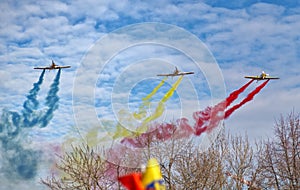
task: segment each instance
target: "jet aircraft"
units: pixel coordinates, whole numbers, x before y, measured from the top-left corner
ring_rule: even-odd
[[[194,72],[180,72],[177,68],[176,66],[175,69],[173,73],[165,74],[157,74],[157,76],[168,76],[166,77],[171,76],[173,76],[171,77],[176,76],[185,75],[194,74]]]
[[[36,67],[33,69],[38,69],[49,70],[58,69],[69,68],[72,66],[60,66],[55,64],[53,60],[52,59],[52,64],[50,66],[42,67]]]
[[[268,75],[270,74],[268,74],[263,71],[262,72],[260,75],[254,76],[245,76],[245,78],[257,80],[257,81],[260,80],[266,80],[275,79],[279,79],[279,77],[272,77]]]

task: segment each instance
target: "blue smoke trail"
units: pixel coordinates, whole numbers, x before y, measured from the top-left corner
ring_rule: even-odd
[[[61,71],[61,69],[60,68],[51,86],[47,96],[46,99],[46,104],[48,107],[48,109],[46,113],[41,117],[39,121],[40,121],[41,127],[46,127],[50,121],[53,117],[53,114],[56,109],[58,109],[58,104],[59,98],[57,94],[59,90],[59,86],[58,88],[59,82]]]
[[[5,174],[8,178],[28,180],[34,178],[37,174],[37,172],[39,160],[41,153],[38,151],[29,149],[25,149],[18,140],[11,140],[5,144],[5,155],[5,160],[1,160],[5,165],[4,170]]]
[[[40,89],[41,84],[42,84],[45,71],[42,72],[37,82],[33,84],[33,88],[30,90],[26,100],[23,105],[22,115],[17,112],[4,109],[3,110],[0,120],[0,136],[2,159],[2,171],[7,177],[13,179],[17,179],[28,180],[34,178],[37,174],[38,165],[40,158],[41,153],[38,151],[23,147],[22,144],[23,140],[27,137],[24,134],[24,128],[30,128],[36,126],[45,127],[53,117],[53,113],[58,107],[58,102],[59,98],[57,95],[60,76],[60,70],[59,70],[51,86],[46,99],[46,105],[49,109],[45,112],[38,112],[39,103],[37,99],[37,95]]]
[[[23,124],[24,124],[23,127],[32,127],[37,124],[38,120],[35,116],[33,111],[37,109],[39,104],[38,100],[37,99],[37,93],[38,93],[40,89],[40,85],[42,84],[45,71],[44,69],[40,77],[39,78],[38,82],[34,83],[33,88],[34,89],[31,89],[28,96],[27,95],[27,99],[24,103],[23,106],[24,110],[23,111],[23,119],[24,117]]]

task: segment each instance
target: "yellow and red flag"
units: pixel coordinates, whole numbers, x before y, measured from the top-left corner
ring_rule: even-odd
[[[165,187],[160,168],[159,164],[155,158],[151,158],[148,162],[145,171],[141,173],[131,173],[131,174],[120,177],[119,180],[128,190],[165,190]]]

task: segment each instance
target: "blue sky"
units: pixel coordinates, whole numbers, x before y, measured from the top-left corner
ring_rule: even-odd
[[[21,132],[27,135],[27,142],[33,146],[41,146],[54,137],[59,137],[63,134],[68,134],[75,124],[73,109],[74,101],[73,96],[76,79],[85,57],[105,35],[131,24],[150,22],[170,24],[183,29],[199,39],[213,56],[222,74],[227,95],[247,82],[243,77],[247,75],[256,75],[263,70],[272,75],[282,77],[277,81],[271,81],[254,100],[238,110],[225,122],[225,126],[233,133],[245,134],[246,130],[250,138],[266,138],[273,128],[274,119],[286,114],[293,110],[299,112],[300,88],[299,82],[300,40],[300,2],[291,0],[281,1],[262,0],[236,1],[217,0],[213,1],[204,0],[200,1],[154,1],[147,3],[143,1],[99,1],[95,0],[81,1],[1,1],[0,6],[0,66],[0,100],[1,108],[12,111],[21,112],[26,97],[41,73],[32,67],[38,66],[49,65],[52,59],[59,65],[72,65],[71,69],[63,70],[60,77],[59,92],[59,107],[55,112],[48,126],[44,128],[33,128]],[[135,46],[130,50],[118,53],[98,76],[97,83],[83,88],[82,93],[76,95],[84,97],[85,88],[91,88],[95,90],[96,106],[96,112],[109,117],[114,112],[106,105],[110,105],[111,89],[120,81],[131,80],[136,83],[132,91],[120,88],[121,92],[115,93],[126,100],[130,99],[130,109],[151,89],[158,84],[158,78],[146,76],[153,84],[146,85],[145,81],[139,82],[140,78],[132,75],[131,71],[155,73],[159,71],[164,73],[173,70],[173,63],[178,65],[184,70],[195,70],[197,75],[185,78],[177,93],[167,106],[171,119],[180,107],[179,95],[186,97],[181,100],[191,107],[192,101],[188,103],[191,88],[196,88],[196,94],[199,99],[196,108],[204,108],[211,104],[209,88],[204,74],[195,67],[192,62],[178,51],[161,46],[149,45],[141,48]],[[45,102],[48,91],[56,75],[55,71],[45,72],[44,80],[37,98],[42,106]],[[186,108],[185,117],[195,110]],[[87,82],[91,73],[83,73]],[[161,91],[154,100],[158,101],[162,94]],[[3,175],[3,166],[0,164],[0,174]],[[175,80],[169,79],[167,84],[171,85]],[[146,91],[135,91],[148,87]],[[250,90],[255,87],[257,83],[253,83]],[[88,114],[82,118],[89,120]],[[157,68],[160,63],[164,66]],[[57,139],[58,143],[64,139]],[[185,66],[179,63],[186,62]],[[136,92],[136,96],[131,95]],[[5,112],[1,109],[0,113]]]

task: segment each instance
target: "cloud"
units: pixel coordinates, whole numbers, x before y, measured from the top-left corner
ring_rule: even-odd
[[[251,129],[251,136],[260,136],[256,131],[263,130],[268,131],[273,122],[273,118],[295,107],[299,107],[299,85],[298,81],[299,71],[298,67],[300,50],[299,30],[300,26],[300,10],[298,1],[225,1],[221,0],[211,1],[179,1],[175,3],[168,1],[155,2],[133,1],[72,1],[68,2],[50,1],[1,1],[0,12],[0,67],[0,102],[2,106],[10,109],[19,110],[32,84],[40,74],[31,67],[50,64],[52,58],[60,65],[72,65],[71,69],[62,71],[60,85],[59,98],[59,108],[47,128],[31,132],[35,140],[58,138],[60,134],[66,134],[72,131],[75,122],[73,118],[72,101],[80,100],[83,104],[76,105],[82,110],[81,114],[92,125],[96,125],[98,121],[93,116],[96,107],[97,114],[112,119],[108,102],[114,82],[120,74],[124,74],[124,81],[137,83],[143,78],[133,73],[147,72],[146,78],[161,72],[168,72],[173,70],[172,64],[179,66],[181,70],[196,71],[196,75],[184,79],[178,90],[178,94],[184,97],[186,106],[194,109],[192,92],[187,79],[191,79],[199,99],[199,107],[204,108],[211,103],[210,98],[211,94],[205,72],[212,76],[218,73],[218,68],[210,69],[204,66],[200,68],[192,64],[193,61],[183,56],[184,53],[194,55],[187,51],[196,47],[194,43],[185,43],[183,35],[181,41],[178,33],[159,39],[162,43],[168,40],[179,43],[187,52],[177,52],[169,47],[151,46],[141,46],[131,47],[121,52],[119,57],[108,53],[118,49],[124,43],[129,44],[145,37],[141,35],[123,35],[115,36],[113,43],[106,44],[105,48],[97,50],[87,63],[83,63],[84,57],[104,35],[128,24],[144,22],[159,22],[173,24],[192,33],[196,39],[200,38],[206,44],[193,53],[205,59],[205,55],[200,55],[203,49],[207,46],[219,64],[228,93],[245,83],[243,76],[248,74],[255,75],[264,70],[268,73],[281,77],[280,81],[271,81],[255,99],[233,115],[226,123],[229,128],[242,131]],[[47,72],[38,98],[43,102],[51,83],[55,76],[55,72]],[[175,115],[179,109],[177,99],[171,99],[171,104],[167,104],[169,113]],[[100,70],[97,66],[97,61],[111,59],[99,75]],[[138,63],[157,56],[161,59],[153,61],[161,64],[148,64],[144,65]],[[146,94],[141,87],[141,92],[131,99],[132,103],[137,103],[138,98],[142,97]],[[74,83],[78,82],[77,97],[72,97]],[[96,98],[96,102],[86,94],[92,91]],[[154,30],[150,28],[145,28],[146,32],[155,34]],[[92,104],[86,111],[85,102]],[[139,67],[129,66],[133,61]],[[81,72],[78,68],[83,66],[86,70]],[[189,109],[184,108],[188,111],[183,114],[188,115]],[[159,92],[157,99],[163,94]]]
[[[46,1],[37,4],[32,1],[25,2],[2,2],[3,11],[0,18],[6,18],[1,24],[5,30],[1,30],[1,44],[6,44],[2,50],[2,59],[13,63],[23,61],[27,64],[43,64],[51,58],[58,59],[59,63],[77,66],[85,53],[94,42],[104,34],[97,26],[102,26],[101,30],[106,32],[110,30],[109,26],[113,29],[121,23],[125,25],[134,21],[160,21],[175,24],[186,28],[204,40],[220,63],[221,68],[237,73],[233,68],[237,67],[241,63],[247,66],[246,74],[254,68],[255,72],[260,67],[265,67],[273,73],[285,62],[291,66],[284,68],[285,73],[291,72],[297,59],[297,51],[299,44],[297,40],[297,30],[299,23],[297,8],[293,8],[266,3],[252,3],[248,5],[243,2],[239,5],[240,9],[235,10],[211,7],[210,5],[193,1],[172,4],[165,0],[159,4],[136,1],[134,6],[130,6],[130,1],[118,2],[97,2],[89,1],[85,2],[75,1],[70,3]],[[213,4],[222,7],[222,2],[216,0]],[[111,70],[110,76],[116,75],[116,70]],[[230,73],[225,78],[230,81]],[[36,61],[40,58],[44,61]]]
[[[159,21],[176,24],[188,29],[204,40],[220,63],[221,68],[229,71],[225,77],[229,84],[233,81],[232,72],[237,73],[235,69],[241,63],[247,66],[245,70],[241,69],[242,72],[249,73],[254,68],[254,72],[259,71],[259,67],[263,67],[275,73],[273,69],[281,68],[282,61],[292,65],[285,72],[289,72],[294,65],[298,44],[289,42],[298,37],[295,29],[299,24],[297,10],[275,4],[261,3],[253,3],[248,5],[241,3],[242,8],[234,10],[212,7],[206,4],[193,1],[172,4],[165,0],[159,4],[136,1],[134,7],[130,6],[130,2],[97,2],[89,1],[85,2],[75,1],[70,3],[45,1],[38,4],[29,1],[25,2],[3,3],[4,11],[1,17],[7,18],[2,24],[6,30],[2,30],[2,39],[7,48],[3,53],[3,58],[12,62],[22,60],[30,64],[44,64],[46,59],[53,58],[58,59],[58,63],[65,64],[71,64],[76,67],[91,45],[105,33],[99,33],[97,26],[103,26],[102,31],[109,31],[108,25],[113,29],[119,22],[125,24],[134,21]],[[113,70],[107,70],[106,78],[118,75],[117,67]],[[284,51],[286,56],[276,52],[280,49]],[[43,62],[36,62],[38,58],[43,58]],[[222,3],[216,1],[215,3],[222,7]],[[82,89],[87,89],[87,86],[82,86]],[[274,62],[275,66],[270,64],[270,62]],[[110,45],[116,47],[115,43]],[[137,52],[135,56],[143,51]],[[269,55],[266,59],[265,53]],[[230,88],[234,88],[233,84]]]
[[[168,24],[163,26],[158,24],[154,30],[155,24],[146,25],[138,25],[122,29],[124,33],[117,31],[109,36],[99,41],[88,55],[76,77],[76,83],[79,95],[85,103],[93,104],[93,91],[81,90],[88,89],[89,86],[95,86],[96,80],[98,85],[99,91],[96,96],[101,99],[103,106],[107,106],[106,101],[117,101],[120,99],[113,99],[122,95],[122,101],[128,102],[128,97],[131,88],[142,80],[153,77],[162,72],[162,68],[166,67],[165,71],[172,72],[174,68],[173,64],[178,66],[180,69],[193,68],[193,71],[205,73],[206,77],[210,77],[210,85],[212,85],[210,90],[214,90],[217,79],[220,79],[218,73],[218,69],[209,56],[210,56],[202,45],[196,46],[198,44],[190,45],[188,40],[184,40],[188,35],[181,29],[177,32],[178,36],[174,35],[177,29],[170,29]],[[107,78],[97,78],[100,72],[109,73],[110,81],[107,81]],[[186,88],[185,94],[193,94],[195,85],[190,88]],[[112,98],[104,95],[113,93]],[[161,31],[172,34],[163,35]],[[194,100],[197,100],[197,96],[194,96]],[[197,61],[198,65],[192,62]],[[102,106],[100,103],[96,106]],[[89,73],[88,77],[85,73]],[[192,76],[194,82],[195,77]],[[127,31],[129,34],[125,35]],[[103,47],[105,43],[105,49]]]
[[[210,5],[214,7],[222,7],[230,9],[240,9],[246,7],[248,7],[254,4],[262,2],[265,3],[275,4],[280,6],[291,7],[298,6],[300,5],[299,2],[291,0],[280,1],[280,0],[241,0],[233,0],[229,2],[225,0],[214,0],[212,1],[208,0],[204,0],[205,3]]]

